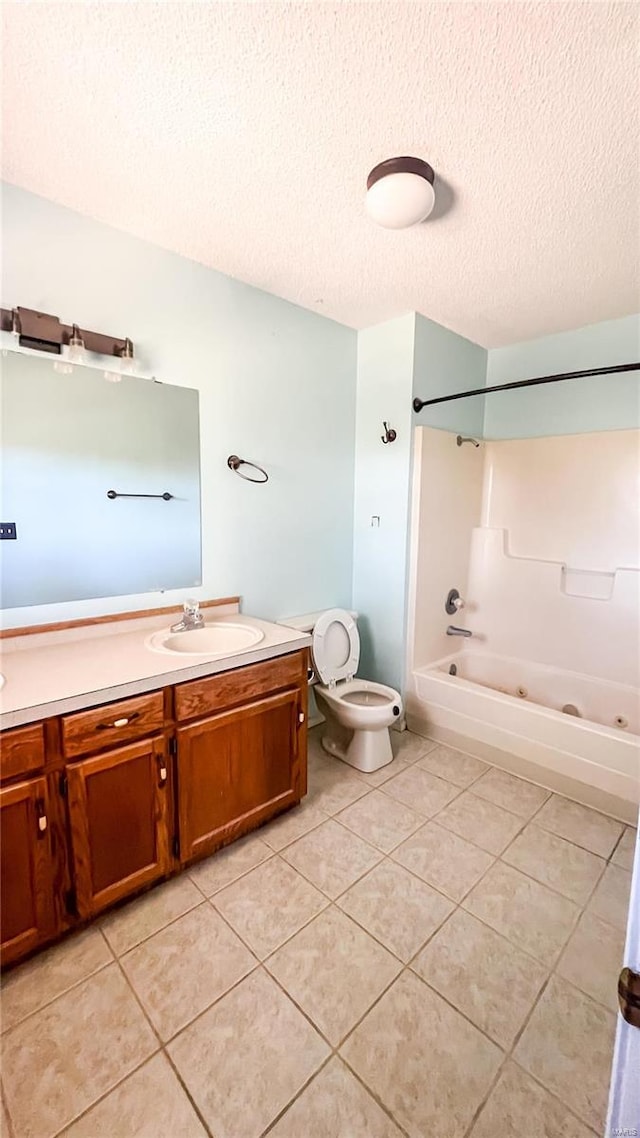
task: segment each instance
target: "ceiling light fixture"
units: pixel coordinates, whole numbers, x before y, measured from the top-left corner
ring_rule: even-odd
[[[415,157],[404,156],[387,159],[374,167],[367,179],[366,209],[371,219],[384,228],[399,229],[410,227],[424,221],[432,212],[435,201],[434,185],[435,175],[431,166],[425,161]]]

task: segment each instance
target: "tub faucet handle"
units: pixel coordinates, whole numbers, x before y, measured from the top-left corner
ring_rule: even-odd
[[[465,603],[457,589],[453,588],[448,593],[445,604],[445,610],[448,615],[453,615],[464,607]]]

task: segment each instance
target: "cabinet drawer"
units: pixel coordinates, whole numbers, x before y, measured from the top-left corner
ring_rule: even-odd
[[[175,715],[178,722],[200,717],[250,700],[254,697],[271,693],[289,687],[306,685],[307,653],[303,650],[256,664],[238,668],[232,671],[179,685],[175,689]]]
[[[0,776],[5,779],[28,773],[43,767],[44,763],[44,738],[43,723],[37,723],[1,733],[0,742]]]
[[[66,758],[73,758],[151,734],[163,729],[163,693],[159,691],[63,717],[62,724],[63,751]]]

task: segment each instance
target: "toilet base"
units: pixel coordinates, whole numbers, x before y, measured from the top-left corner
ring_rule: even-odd
[[[321,740],[323,749],[329,754],[366,773],[371,773],[392,762],[393,756],[388,728],[373,730],[358,730],[351,732],[341,729],[339,734],[330,730],[328,721],[325,725],[325,732]]]

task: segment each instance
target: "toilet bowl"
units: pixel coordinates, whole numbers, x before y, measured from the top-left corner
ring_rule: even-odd
[[[321,614],[314,624],[311,649],[315,671],[320,682],[315,685],[316,702],[326,721],[323,729],[322,746],[326,752],[365,772],[372,772],[391,762],[393,758],[388,728],[403,714],[400,694],[386,685],[358,678],[356,674],[360,656],[360,642],[355,620],[346,610],[332,609]]]

